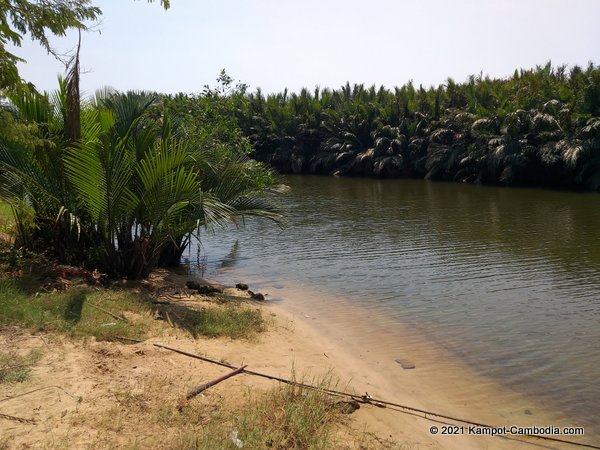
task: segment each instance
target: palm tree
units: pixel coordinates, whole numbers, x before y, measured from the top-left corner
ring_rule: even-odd
[[[48,134],[48,148],[28,151],[0,140],[0,165],[3,169],[2,196],[20,211],[26,212],[30,220],[22,222],[21,236],[24,243],[33,228],[34,239],[26,244],[34,249],[51,243],[50,251],[61,260],[101,269],[113,276],[144,277],[168,254],[180,256],[192,232],[207,224],[231,220],[244,215],[262,216],[282,223],[283,218],[280,206],[267,192],[277,185],[276,180],[265,168],[231,153],[225,141],[208,150],[181,136],[174,135],[175,127],[166,112],[157,122],[148,116],[148,111],[157,105],[158,97],[142,92],[131,92],[124,94],[115,93],[97,97],[95,103],[88,102],[82,105],[81,124],[81,139],[72,143],[60,138],[61,121],[59,112],[63,103],[49,100],[45,97],[27,99],[42,129],[59,130],[54,134]],[[60,92],[51,99],[61,99]]]

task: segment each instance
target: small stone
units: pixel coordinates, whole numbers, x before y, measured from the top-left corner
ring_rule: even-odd
[[[221,292],[222,292],[222,290],[216,287],[208,285],[201,285],[196,291],[200,294],[206,294],[204,295],[211,294]]]
[[[186,282],[186,286],[188,289],[192,289],[196,290],[200,288],[201,287],[199,283],[198,282],[193,280],[190,280]]]
[[[356,401],[352,400],[350,401],[340,401],[335,404],[336,408],[343,414],[351,414],[355,412],[356,410],[360,409],[360,404]]]
[[[395,359],[395,362],[401,365],[402,368],[406,370],[413,369],[416,367],[414,363],[406,359],[402,359],[398,358],[400,359]]]
[[[524,414],[527,415],[533,415],[533,414],[529,409],[525,409]]]
[[[264,295],[261,293],[251,293],[251,297],[252,299],[260,301],[264,301],[265,299]],[[251,292],[250,290],[249,292]]]
[[[249,286],[246,284],[242,283],[238,283],[235,285],[237,289],[244,291],[248,290]]]

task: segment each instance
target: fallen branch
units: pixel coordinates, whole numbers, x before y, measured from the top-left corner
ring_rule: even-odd
[[[51,389],[57,389],[62,391],[69,396],[73,398],[77,398],[76,397],[68,392],[63,388],[62,387],[53,385],[54,386],[48,386],[39,388],[16,395],[12,396],[8,396],[4,398],[0,399],[0,402],[8,401],[17,398],[25,396],[42,390]]]
[[[89,306],[107,314],[114,318],[118,320],[120,320],[126,323],[129,323],[129,321],[125,318],[122,316],[117,315],[109,311],[102,308],[91,303],[88,303]]]
[[[188,392],[186,399],[188,400],[196,396],[204,391],[209,388],[223,381],[240,373],[244,371],[246,365],[245,365],[233,371],[216,379],[209,382],[203,384]]]
[[[27,419],[1,413],[0,414],[0,418],[26,424],[36,424],[37,422],[36,420],[32,419]]]
[[[136,343],[142,343],[145,341],[141,340],[135,339],[119,336],[111,336],[111,338],[116,339],[122,340],[124,341],[128,341]]]

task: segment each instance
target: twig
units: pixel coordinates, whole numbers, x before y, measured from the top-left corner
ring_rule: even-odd
[[[39,335],[34,335],[31,337],[36,337],[40,339],[48,349],[50,348],[47,342],[43,336]]]
[[[183,318],[172,309],[170,311],[180,323],[182,323],[184,322]]]
[[[19,364],[21,365],[8,366],[0,368],[0,371],[3,371],[10,370],[22,367],[25,367],[29,365],[27,364]]]
[[[120,320],[126,323],[129,323],[129,321],[125,318],[122,316],[117,315],[109,311],[102,308],[91,303],[88,303],[88,305],[96,309],[109,315],[118,320]]]
[[[188,400],[196,396],[204,391],[209,388],[223,381],[240,373],[244,371],[246,365],[245,365],[233,371],[216,379],[209,382],[203,384],[188,392],[186,399]]]
[[[10,420],[26,424],[36,424],[37,422],[36,420],[32,419],[21,418],[19,417],[0,413],[0,418],[7,419],[5,420]]]
[[[36,392],[47,389],[57,389],[62,391],[66,394],[72,398],[76,398],[76,397],[68,392],[64,389],[62,387],[53,385],[54,386],[48,386],[35,389],[27,392],[12,396],[9,396],[0,400],[0,402],[8,401],[13,399],[22,397],[30,394]]]
[[[141,343],[145,341],[141,340],[135,339],[119,336],[111,336],[112,338],[121,340],[133,342],[137,343]]]

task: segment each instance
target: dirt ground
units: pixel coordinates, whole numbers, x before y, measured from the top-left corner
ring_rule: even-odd
[[[284,345],[294,345],[291,331],[272,320],[271,329],[255,340],[209,339],[192,339],[175,333],[140,343],[98,342],[92,339],[76,341],[56,335],[41,335],[14,328],[3,330],[0,338],[2,346],[16,348],[24,354],[36,349],[42,356],[33,368],[30,379],[24,383],[0,386],[0,414],[1,444],[10,449],[54,448],[177,448],[178,439],[182,434],[191,433],[212,421],[224,420],[223,426],[228,427],[228,412],[245,404],[253,393],[267,391],[278,383],[244,374],[229,379],[188,401],[183,398],[190,389],[227,373],[229,369],[210,364],[156,347],[155,342],[237,365],[246,364],[254,370],[290,378],[293,361],[278,358],[268,342],[279,342]],[[341,448],[355,448],[349,442]]]
[[[409,404],[460,413],[465,386],[476,384],[475,378],[464,373],[459,366],[440,374],[430,362],[442,357],[433,353],[426,358],[409,354],[411,360],[418,360],[417,370],[404,370],[392,360],[384,361],[374,352],[367,356],[354,352],[350,342],[332,340],[314,324],[275,305],[258,302],[251,307],[260,308],[267,321],[266,331],[251,339],[210,338],[193,338],[183,330],[165,327],[165,331],[143,342],[97,342],[93,339],[72,339],[54,334],[42,334],[11,327],[0,330],[0,345],[24,353],[37,349],[42,356],[33,367],[30,378],[22,383],[0,386],[0,448],[20,449],[186,448],[181,442],[182,436],[202,429],[215,421],[228,430],[235,431],[228,413],[248,403],[248,397],[275,387],[276,382],[244,374],[233,377],[188,401],[183,400],[189,389],[227,373],[229,369],[171,352],[153,345],[158,343],[240,366],[245,363],[252,370],[286,378],[292,375],[309,383],[315,377],[333,375],[340,390],[398,399]],[[492,449],[570,448],[538,443],[487,437],[435,436],[428,431],[435,421],[371,405],[364,405],[343,423],[338,448],[397,448],[408,449],[463,448]],[[524,420],[523,411],[530,404],[520,400],[512,403],[510,408],[483,417],[490,420]],[[150,281],[154,289],[180,285],[181,280],[163,276]],[[508,394],[495,386],[485,385],[489,395],[487,406],[498,402]],[[197,303],[198,299],[180,297],[180,302]],[[371,437],[368,444],[360,443],[365,434]],[[533,418],[546,420],[541,414]]]
[[[0,328],[0,347],[24,356],[33,352],[41,356],[33,366],[28,381],[14,384],[0,384],[0,448],[17,449],[108,448],[194,448],[188,436],[201,432],[204,426],[216,424],[227,433],[235,429],[230,414],[279,384],[273,381],[241,374],[213,387],[191,400],[185,400],[186,393],[194,387],[228,373],[229,369],[171,352],[153,345],[158,343],[236,365],[247,364],[249,369],[288,378],[302,375],[300,365],[294,370],[294,358],[284,357],[303,345],[296,339],[288,321],[279,317],[261,302],[253,302],[246,306],[261,309],[266,324],[264,332],[246,339],[192,337],[187,330],[174,326],[165,317],[156,337],[140,342],[121,340],[97,342],[94,338],[72,338],[54,333],[41,333],[14,327]],[[153,292],[156,298],[175,305],[173,309],[217,307],[207,296],[182,294],[186,276],[163,272],[142,283],[127,287]],[[337,433],[342,436],[340,448],[359,448],[363,430],[356,431],[345,425]],[[224,293],[248,301],[248,293],[228,288]],[[329,367],[324,367],[322,371],[310,371],[310,377],[328,373]],[[385,439],[372,438],[368,441],[384,443]]]

